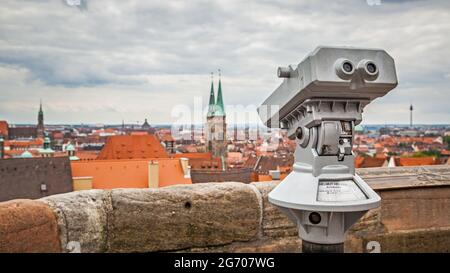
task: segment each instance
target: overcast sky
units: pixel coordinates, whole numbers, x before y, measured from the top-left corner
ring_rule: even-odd
[[[384,97],[378,99],[365,108],[364,124],[409,123],[409,104],[413,102],[415,123],[450,123],[450,1],[390,1],[386,0],[322,1],[241,1],[155,1],[89,0],[81,7],[67,5],[77,0],[56,0],[38,1],[2,0],[0,6],[0,120],[5,119],[11,123],[36,122],[39,99],[43,100],[46,123],[121,123],[123,119],[127,123],[143,122],[146,117],[152,124],[173,122],[172,110],[178,105],[193,106],[195,96],[207,103],[210,83],[210,72],[221,68],[225,104],[247,106],[260,104],[281,82],[276,76],[276,66],[296,64],[318,45],[341,45],[383,48],[395,59],[399,80],[399,86]]]

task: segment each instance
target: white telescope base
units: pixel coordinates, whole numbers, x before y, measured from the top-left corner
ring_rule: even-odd
[[[369,210],[380,206],[381,199],[359,176],[345,173],[322,174],[317,177],[313,176],[311,166],[295,162],[293,171],[274,189],[269,193],[268,198],[271,203],[287,214],[290,219],[298,225],[299,235],[301,239],[312,243],[321,244],[339,244],[344,242],[346,233],[351,226]]]

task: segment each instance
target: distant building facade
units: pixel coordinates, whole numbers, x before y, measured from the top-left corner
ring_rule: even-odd
[[[6,136],[3,132],[4,137],[5,137],[10,140],[19,139],[25,139],[44,138],[45,134],[44,117],[44,113],[42,107],[42,103],[40,103],[38,114],[38,121],[37,126],[8,126],[7,130],[3,129],[1,130],[6,132]]]
[[[37,127],[31,126],[13,126],[8,128],[8,139],[12,140],[17,139],[30,139],[37,138]]]
[[[262,155],[258,156],[254,155],[249,157],[245,163],[244,162],[243,168],[250,168],[253,172],[252,181],[263,181],[282,180],[292,171],[292,167],[294,163],[294,157],[291,153],[286,155]]]
[[[147,132],[149,134],[154,134],[156,132],[155,128],[152,127],[149,123],[147,118],[145,118],[144,122],[141,126],[141,129],[139,130],[133,130],[136,132]]]
[[[73,191],[71,169],[70,162],[68,157],[53,157],[49,158],[22,158],[0,159],[0,201],[4,201],[14,199],[35,199],[44,197],[50,195],[69,192]]]
[[[142,130],[150,130],[152,128],[148,122],[147,118],[145,118],[145,120],[142,126],[141,127]]]
[[[191,170],[192,183],[198,183],[221,182],[236,182],[249,183],[253,182],[252,175],[252,168],[242,168],[240,169],[229,169],[225,171],[210,169],[212,170],[204,169],[199,169]]]

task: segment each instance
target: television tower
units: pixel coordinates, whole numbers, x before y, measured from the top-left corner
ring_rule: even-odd
[[[413,106],[411,103],[410,108],[410,128],[414,127],[413,126]]]

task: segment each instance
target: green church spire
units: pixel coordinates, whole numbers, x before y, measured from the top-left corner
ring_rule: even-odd
[[[221,79],[221,72],[219,68],[219,79],[218,92],[216,105],[216,109],[215,116],[225,116],[225,112],[223,100],[222,94]]]
[[[213,74],[211,71],[211,86],[209,102],[209,106],[208,110],[207,117],[211,117],[214,116],[215,108],[215,98],[214,93],[213,78]]]

